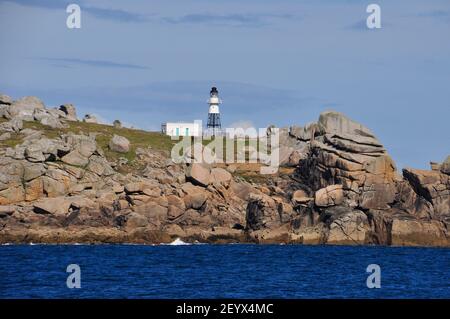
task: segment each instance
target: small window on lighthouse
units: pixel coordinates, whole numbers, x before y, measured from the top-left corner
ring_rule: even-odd
[[[177,126],[176,130],[176,134],[174,135],[179,136],[179,129]]]
[[[189,128],[186,128],[185,131],[185,136],[189,136]]]

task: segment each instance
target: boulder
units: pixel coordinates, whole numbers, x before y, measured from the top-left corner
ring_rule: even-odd
[[[64,197],[56,197],[54,198],[48,198],[42,199],[38,201],[33,204],[34,210],[37,213],[46,214],[50,214],[56,216],[64,216],[68,213],[71,203],[71,201]]]
[[[97,119],[94,115],[90,114],[86,114],[83,119],[83,122],[90,123],[98,124],[96,123],[98,123]]]
[[[168,205],[176,207],[182,210],[184,210],[186,209],[184,201],[179,197],[175,195],[171,195],[167,196]]]
[[[89,158],[89,162],[87,166],[87,169],[92,172],[100,176],[109,176],[114,174],[115,172],[114,171],[105,158],[97,155],[93,155]]]
[[[67,146],[57,140],[51,140],[47,138],[39,138],[41,139],[33,140],[35,139],[26,140],[22,145],[24,148],[24,155],[27,160],[34,162],[43,162],[49,160],[56,160],[60,151],[67,151]]]
[[[291,238],[291,234],[288,225],[284,225],[279,227],[273,228],[266,228],[253,231],[249,233],[249,237],[254,241],[258,243],[265,244],[283,243],[284,244],[291,243],[292,239]]]
[[[96,143],[94,138],[89,136],[81,135],[76,135],[73,134],[65,136],[65,142],[68,147],[71,151],[65,155],[60,158],[65,163],[72,165],[79,166],[85,166],[89,163],[89,159],[94,153],[98,153]]]
[[[149,202],[143,205],[133,207],[133,210],[137,213],[146,217],[150,224],[151,224],[156,227],[162,226],[160,225],[165,222],[168,216],[168,208],[153,202]]]
[[[23,180],[22,177],[24,174],[24,166],[21,161],[15,160],[5,157],[0,157],[0,190],[6,189],[12,186],[21,185]]]
[[[349,211],[337,214],[332,216],[331,222],[329,226],[329,231],[327,241],[328,244],[363,244],[367,241],[370,229],[367,216],[361,211],[357,210],[349,210]]]
[[[89,162],[89,161],[88,157],[83,156],[78,150],[74,150],[69,153],[65,155],[61,158],[61,161],[68,164],[78,166],[86,166]]]
[[[198,193],[190,195],[186,195],[184,198],[184,202],[187,209],[191,208],[197,210],[201,208],[206,201],[207,200],[207,196],[205,192],[201,192],[203,193]]]
[[[449,155],[444,162],[440,165],[440,169],[442,173],[449,175],[450,175],[450,155]]]
[[[450,216],[450,176],[437,171],[417,170],[418,169],[405,168],[403,171],[404,178],[409,182],[411,186],[417,194],[433,205],[433,209],[436,215]]]
[[[59,107],[59,111],[60,109],[66,115],[66,119],[70,121],[77,121],[76,109],[74,105],[72,104],[64,104]]]
[[[40,178],[42,178],[44,191],[48,197],[56,197],[68,194],[77,182],[77,179],[68,173],[62,170],[58,169],[48,169],[45,175]]]
[[[411,219],[394,219],[392,224],[391,234],[392,240],[391,244],[395,246],[447,246],[450,244],[450,240],[446,235],[446,230],[442,223],[438,221],[422,221]]]
[[[396,184],[388,182],[384,183],[379,181],[378,182],[371,183],[368,179],[365,184],[360,188],[361,192],[358,203],[358,207],[365,209],[377,209],[381,210],[385,209],[389,209],[394,202],[396,197],[397,192],[397,188]]]
[[[0,208],[0,218],[4,218],[4,217],[12,215],[15,211],[16,211],[17,207],[13,205],[1,205]]]
[[[179,225],[175,224],[169,224],[165,226],[163,230],[165,232],[169,235],[174,237],[178,237],[178,238],[186,236],[186,234],[185,232]]]
[[[148,226],[148,221],[146,217],[141,215],[133,212],[127,215],[126,228],[129,231],[135,229],[135,228],[144,227]]]
[[[232,180],[230,184],[230,188],[233,194],[234,195],[240,199],[246,201],[250,195],[254,193],[259,193],[258,192],[252,185],[247,182],[235,182]]]
[[[128,194],[139,193],[143,193],[149,196],[154,195],[152,192],[156,186],[157,187],[159,186],[155,183],[151,181],[144,181],[140,180],[142,181],[136,181],[128,183],[125,186],[125,192]],[[160,189],[159,192],[160,194]]]
[[[200,163],[193,163],[187,167],[186,176],[186,180],[190,181],[194,184],[200,185],[205,187],[209,185],[211,181],[211,171],[209,167],[204,164]]]
[[[23,180],[27,182],[32,180],[45,174],[47,168],[43,165],[45,164],[37,163],[25,163],[24,165],[23,176]]]
[[[43,117],[39,122],[43,125],[48,126],[54,129],[56,129],[63,128],[64,126],[60,120],[58,120],[58,118],[51,116],[46,116],[48,117]]]
[[[313,198],[309,197],[307,193],[303,190],[296,190],[292,195],[292,201],[297,204],[304,204],[309,202],[314,199]]]
[[[228,186],[232,178],[232,175],[226,170],[222,168],[214,168],[211,170],[210,181],[210,182],[215,183],[219,183]]]
[[[117,120],[114,120],[113,124],[114,128],[122,128],[122,124],[121,121]]]
[[[24,142],[26,140],[37,140],[41,138],[43,134],[41,133],[43,132],[33,129],[25,128],[27,129],[22,129],[20,133],[24,136],[23,138]]]
[[[45,105],[43,103],[39,98],[32,96],[27,96],[13,102],[11,104],[9,108],[9,112],[12,117],[27,117],[25,118],[33,117],[33,113],[35,109],[45,109]]]
[[[15,132],[17,133],[18,132],[23,129],[23,121],[19,118],[14,118],[9,121],[1,124],[0,125],[0,131]]]
[[[34,201],[39,199],[43,197],[45,197],[43,185],[43,179],[41,178],[35,178],[29,182],[25,183],[25,200],[28,201]]]
[[[168,208],[167,216],[169,220],[174,220],[178,218],[179,217],[184,214],[184,210],[177,207],[173,205],[169,205]]]
[[[312,244],[316,245],[325,243],[324,242],[324,238],[323,231],[322,227],[316,226],[312,227],[304,227],[297,231],[291,234],[291,240],[296,243],[305,244]]]
[[[4,132],[6,133],[0,134],[0,141],[4,141],[9,139],[11,138],[11,134],[8,132]]]
[[[9,119],[11,119],[11,116],[9,112],[9,105],[5,104],[0,104],[0,118]]]
[[[344,200],[344,194],[342,185],[330,185],[330,186],[323,188],[319,190],[315,193],[315,205],[319,207],[326,207],[333,206],[341,204]]]
[[[9,105],[13,102],[10,96],[3,94],[0,93],[0,104],[5,104]]]
[[[88,158],[96,152],[99,153],[101,152],[97,150],[97,146],[96,141],[94,136],[78,135],[72,134],[68,134],[70,135],[65,136],[65,142],[69,145],[71,150],[76,150],[84,157]]]
[[[262,194],[249,194],[248,201],[246,211],[246,230],[259,230],[265,228],[271,228],[280,226],[281,222],[282,222],[278,211],[278,207],[273,199],[269,196]]]
[[[25,150],[24,154],[27,160],[33,162],[43,162],[46,160],[46,156],[43,154],[42,149],[38,144],[30,145],[25,149]]]
[[[24,200],[25,198],[25,194],[24,189],[22,185],[21,185],[10,187],[8,188],[0,191],[0,205],[6,205],[19,202]]]
[[[207,193],[203,187],[197,186],[194,185],[189,182],[182,184],[182,191],[186,194],[183,198],[185,205],[186,209],[192,208],[195,209],[200,209],[206,201],[208,197]]]
[[[436,171],[440,171],[441,167],[441,164],[439,163],[434,162],[430,161],[430,169]]]
[[[361,137],[366,138],[370,140],[375,138],[373,134],[369,129],[362,125],[350,119],[343,114],[338,112],[332,111],[328,111],[321,113],[318,122],[318,126],[319,130],[323,133],[342,134],[348,134],[355,137]],[[376,145],[380,145],[375,141]]]
[[[114,135],[110,141],[109,144],[109,149],[116,152],[123,153],[127,153],[130,149],[130,143],[128,139],[122,136],[121,136],[114,134]]]

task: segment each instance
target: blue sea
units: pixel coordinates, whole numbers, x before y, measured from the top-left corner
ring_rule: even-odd
[[[201,244],[176,246],[164,245],[151,246],[139,245],[0,245],[0,298],[450,298],[450,249],[418,248],[278,245],[212,245]],[[66,280],[70,273],[66,272],[68,264],[79,264],[81,288],[68,289]],[[369,264],[380,265],[380,288],[367,288],[366,281],[369,274],[366,269]]]

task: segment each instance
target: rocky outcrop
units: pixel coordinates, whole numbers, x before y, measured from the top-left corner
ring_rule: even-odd
[[[10,105],[13,101],[10,96],[3,94],[0,93],[0,105]]]
[[[83,122],[90,123],[94,123],[94,124],[98,123],[98,121],[96,117],[94,115],[90,114],[85,114],[84,119],[83,117]]]
[[[93,125],[100,133],[87,134],[67,131],[69,121],[76,121],[76,111],[70,103],[55,109],[45,108],[37,98],[24,98],[17,103],[0,94],[0,113],[3,119],[0,125],[0,143],[6,142],[0,149],[0,242],[45,242],[62,243],[71,242],[152,243],[169,242],[176,238],[191,241],[223,243],[234,242],[363,245],[368,244],[449,246],[450,206],[450,190],[449,157],[441,164],[435,163],[430,171],[405,168],[401,177],[385,148],[369,129],[337,112],[323,112],[317,122],[303,127],[295,126],[281,130],[280,158],[286,167],[276,174],[248,179],[239,164],[201,163],[187,156],[191,161],[185,164],[174,164],[163,150],[138,147],[124,137],[116,135],[101,148],[97,142],[102,130],[101,124]],[[45,124],[52,133],[50,137],[34,127],[27,127],[27,120]],[[18,137],[20,141],[7,143],[11,139]],[[121,128],[116,126],[113,132],[120,132]],[[252,173],[259,172],[259,166]]]
[[[59,110],[63,112],[68,120],[71,121],[77,121],[77,117],[76,110],[75,106],[72,104],[64,104],[59,107]]]
[[[232,179],[232,175],[226,169],[216,167],[212,169],[209,165],[202,163],[191,163],[186,169],[186,178],[193,183],[199,185],[206,187],[211,184],[215,184],[215,183],[228,186]]]
[[[53,108],[46,108],[43,102],[39,98],[31,96],[21,98],[14,101],[6,95],[2,95],[2,101],[0,101],[0,118],[8,119],[9,121],[0,125],[0,131],[6,131],[19,132],[23,126],[23,121],[37,121],[44,125],[54,129],[60,129],[65,128],[64,121],[68,120],[73,121],[77,121],[75,108],[72,104],[62,105],[59,109]]]
[[[446,159],[440,166],[440,168],[441,172],[445,174],[450,175],[450,154],[449,157],[448,155]]]
[[[406,219],[394,219],[392,224],[391,235],[391,244],[398,246],[448,246],[448,235],[445,229],[439,221],[422,221]]]
[[[326,112],[321,114],[318,122],[316,134],[310,145],[310,155],[305,159],[300,161],[300,166],[297,173],[310,185],[315,189],[318,189],[337,184],[342,186],[347,196],[347,202],[349,206],[365,209],[385,209],[394,200],[395,192],[395,185],[397,178],[395,165],[383,147],[370,130],[340,114],[336,112]]]
[[[0,129],[1,131],[12,132],[18,133],[23,127],[23,121],[19,118],[14,118],[9,121],[1,124],[0,125]]]
[[[328,226],[328,230],[326,234],[326,243],[333,244],[364,244],[369,242],[370,225],[369,224],[367,215],[359,210],[346,208],[341,206],[336,206],[336,207],[325,210],[321,216],[322,221]]]
[[[395,165],[383,146],[369,129],[337,112],[325,112],[320,115],[318,123],[310,125],[306,128],[294,127],[290,128],[290,137],[302,142],[308,143],[307,151],[298,162],[294,178],[303,188],[315,193],[314,206],[311,206],[306,193],[300,195],[294,192],[297,203],[305,203],[297,208],[300,214],[294,221],[294,227],[306,220],[314,220],[311,215],[320,215],[319,223],[309,222],[295,230],[295,234],[301,234],[311,226],[319,225],[321,236],[316,237],[316,241],[348,244],[349,242],[402,245],[449,245],[449,238],[447,229],[450,206],[450,196],[448,182],[448,176],[445,172],[445,162],[437,169],[430,171],[403,169],[403,177],[397,173]],[[337,215],[344,217],[336,219],[323,218],[330,215],[330,209],[342,211]],[[418,233],[399,230],[400,225],[419,225],[411,227]],[[349,227],[357,231],[357,238],[344,239],[350,232]],[[428,229],[435,229],[437,236],[427,235]],[[420,241],[421,236],[428,238]]]
[[[113,122],[113,126],[116,128],[122,128],[122,124],[120,120],[114,120]]]
[[[39,98],[32,96],[28,96],[12,102],[9,108],[9,115],[12,117],[20,117],[26,119],[33,119],[33,114],[35,110],[40,110],[45,109],[45,105],[43,103]]]
[[[436,171],[430,171],[410,169],[403,169],[403,174],[405,178],[419,197],[424,199],[431,205],[432,209],[429,210],[429,214],[433,217],[450,217],[450,176]]]

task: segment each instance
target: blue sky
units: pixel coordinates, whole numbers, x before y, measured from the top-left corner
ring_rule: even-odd
[[[450,152],[450,0],[417,1],[413,0],[369,1],[218,0],[148,1],[100,0],[66,1],[0,0],[0,91],[17,98],[24,95],[38,95],[49,107],[69,102],[76,104],[79,116],[93,112],[108,122],[117,119],[134,126],[157,131],[163,121],[207,119],[206,101],[211,85],[217,85],[224,102],[221,109],[223,124],[250,123],[256,126],[304,124],[317,120],[320,112],[331,109],[340,111],[369,127],[387,148],[399,167],[428,168],[428,161],[442,161]],[[381,5],[382,29],[372,30],[365,28],[366,8],[371,2]],[[82,29],[66,28],[66,6],[70,3],[78,3],[82,10]]]

